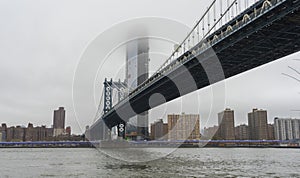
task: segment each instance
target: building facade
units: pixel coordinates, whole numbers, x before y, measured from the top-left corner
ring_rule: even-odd
[[[205,138],[210,139],[218,139],[214,136],[217,134],[219,126],[218,128],[218,126],[215,126],[211,127],[205,127],[204,130],[203,136],[204,134]]]
[[[70,136],[71,134],[71,127],[69,126],[67,127],[66,128],[66,134]]]
[[[65,112],[64,107],[59,107],[59,109],[58,110],[54,110],[53,121],[53,135],[56,136],[63,135],[65,132]]]
[[[248,140],[249,138],[249,133],[248,126],[245,124],[241,124],[243,125],[240,125],[236,127],[235,128],[235,139],[238,140]]]
[[[248,122],[250,139],[253,140],[266,140],[268,139],[268,135],[267,116],[267,112],[268,111],[264,110],[253,109],[252,112],[248,113]]]
[[[272,124],[268,124],[267,126],[268,136],[268,140],[275,140],[275,136],[274,125]]]
[[[218,135],[220,138],[220,139],[229,140],[234,140],[235,138],[234,118],[234,111],[228,108],[225,109],[225,110],[219,113],[218,114],[218,122],[219,126]]]
[[[134,40],[128,43],[126,47],[126,79],[125,79],[128,89],[128,93],[129,93],[133,90],[139,85],[143,83],[144,81],[148,79],[149,75],[149,44],[148,39],[137,39],[139,40]],[[136,125],[137,136],[140,137],[137,139],[143,139],[148,137],[149,136],[148,125],[149,124],[148,117],[148,111],[146,111],[130,119],[130,122],[134,125]]]
[[[168,125],[167,123],[163,123],[163,119],[159,119],[159,120],[154,122],[154,123],[151,124],[151,134],[150,138],[153,140],[167,140],[168,138]]]
[[[1,135],[1,139],[2,141],[6,141],[6,135],[7,125],[4,123],[2,123],[0,129]]]
[[[30,122],[27,127],[19,126],[14,127],[14,126],[8,128],[7,129],[6,124],[2,124],[1,131],[2,129],[2,140],[5,141],[9,142],[14,141],[18,142],[27,141],[43,141],[47,140],[53,136],[53,128],[46,128],[46,126],[34,127],[33,126]]]
[[[300,119],[284,118],[280,118],[276,117],[275,119],[274,117],[274,125],[275,139],[280,140],[287,140],[300,139]]]
[[[188,114],[182,113],[181,115],[177,114],[168,115],[168,140],[189,140],[200,139],[200,118],[199,114]]]

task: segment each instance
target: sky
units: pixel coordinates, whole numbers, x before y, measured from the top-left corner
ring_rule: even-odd
[[[149,0],[130,0],[124,1],[118,0],[104,1],[88,0],[84,1],[74,0],[47,1],[29,0],[0,0],[0,119],[0,123],[6,123],[10,126],[15,125],[27,125],[29,121],[36,126],[41,125],[52,126],[53,111],[62,105],[66,110],[66,126],[71,125],[73,133],[79,134],[84,132],[85,126],[93,123],[102,89],[102,82],[105,77],[117,79],[122,78],[125,59],[124,46],[120,45],[122,41],[127,40],[130,33],[124,29],[142,26],[147,33],[154,36],[151,40],[150,70],[154,71],[169,55],[174,44],[179,42],[200,17],[203,11],[208,5],[210,1],[202,0],[190,0],[186,1],[176,0],[153,1]],[[289,66],[300,72],[300,60],[300,53],[299,52],[229,79],[225,81],[198,91],[187,96],[152,110],[150,122],[160,118],[165,118],[166,113],[176,113],[180,112],[193,113],[200,113],[202,127],[216,124],[216,113],[227,107],[235,110],[235,124],[247,123],[247,113],[254,108],[266,109],[268,113],[268,121],[272,124],[274,117],[300,117],[300,112],[294,111],[300,109],[300,82],[283,74],[288,74],[299,79],[299,73],[292,70]],[[85,58],[89,58],[89,54],[95,61],[91,63],[85,63]],[[198,98],[196,102],[189,101],[196,96]],[[90,80],[85,80],[86,76]]]

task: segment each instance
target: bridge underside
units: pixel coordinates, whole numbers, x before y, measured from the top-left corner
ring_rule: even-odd
[[[137,113],[141,113],[150,109],[149,102],[150,96],[156,93],[162,94],[165,98],[167,102],[183,95],[202,88],[224,79],[228,78],[254,68],[291,54],[300,50],[300,13],[299,9],[300,5],[299,1],[288,0],[272,10],[242,27],[238,30],[231,33],[231,35],[215,44],[208,50],[200,54],[196,54],[189,60],[182,65],[172,70],[167,74],[154,83],[148,86],[136,95],[131,97],[129,101],[123,103],[118,105],[102,118],[109,129],[115,126],[123,120],[126,121]],[[218,73],[213,76],[208,76],[206,71],[212,71],[217,70],[217,63],[221,64],[223,70],[223,74]],[[194,85],[187,81],[186,76],[192,76]],[[155,107],[163,103],[156,102]],[[217,57],[218,61],[212,59]],[[213,50],[216,56],[212,55]],[[192,53],[188,52],[185,55]],[[214,34],[210,37],[213,38]]]

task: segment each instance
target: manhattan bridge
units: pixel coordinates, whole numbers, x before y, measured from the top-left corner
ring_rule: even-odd
[[[155,107],[187,94],[249,70],[294,53],[300,51],[300,0],[213,0],[206,10],[189,33],[175,49],[160,67],[156,71],[152,76],[146,76],[134,86],[128,86],[128,82],[114,81],[107,79],[104,82],[104,87],[100,105],[96,117],[96,122],[87,130],[86,135],[90,141],[99,140],[106,140],[110,138],[109,133],[114,129],[119,137],[125,137],[126,125],[130,118],[134,117],[138,114],[142,114]],[[152,95],[157,93],[164,97],[164,101],[158,101],[149,105],[149,100]],[[115,102],[113,106],[113,98],[117,98]]]

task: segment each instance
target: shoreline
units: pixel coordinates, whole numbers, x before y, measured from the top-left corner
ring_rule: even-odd
[[[208,143],[203,145],[203,144],[182,143],[180,144],[169,143],[161,144],[150,144],[147,142],[136,143],[124,142],[100,142],[98,143],[86,141],[59,141],[55,142],[51,141],[41,141],[39,142],[0,142],[0,149],[3,148],[96,148],[111,149],[140,148],[292,148],[299,149],[300,147],[299,145],[288,145],[266,144],[259,144],[259,143],[251,145],[252,144],[212,144]]]

